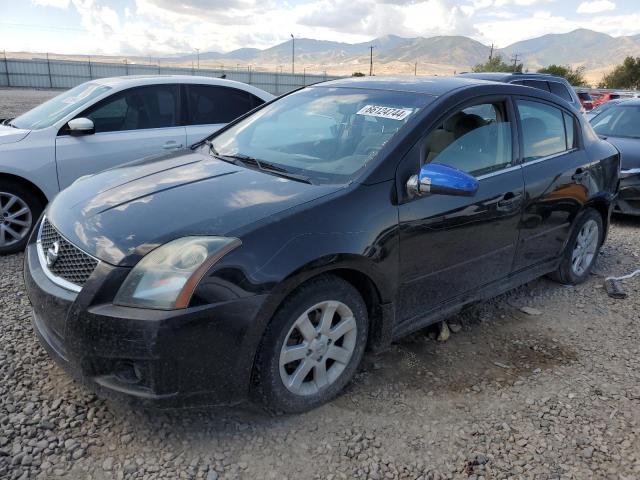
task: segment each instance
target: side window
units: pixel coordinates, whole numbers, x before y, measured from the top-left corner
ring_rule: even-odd
[[[512,165],[512,136],[511,123],[507,117],[505,103],[487,103],[466,108],[450,116],[426,137],[421,152],[421,163],[440,163],[454,167],[473,175],[478,176],[505,168]]]
[[[96,133],[170,127],[177,126],[177,109],[178,89],[176,85],[155,85],[146,87],[137,87],[116,94],[79,115],[80,116],[89,118],[94,122]]]
[[[517,103],[523,137],[524,160],[528,161],[537,159],[562,152],[567,150],[567,136],[565,132],[565,119],[561,110],[546,104],[533,101],[518,100]]]
[[[567,113],[563,112],[564,117],[565,127],[567,142],[567,149],[572,149],[576,147],[575,134],[576,130],[576,126],[574,117]]]
[[[201,85],[188,85],[187,89],[188,107],[189,114],[187,125],[198,125],[227,123],[244,114],[253,108],[253,102],[251,96],[246,92],[232,88],[215,86]]]
[[[570,93],[566,86],[558,82],[551,81],[548,82],[550,89],[551,93],[555,94],[563,99],[568,102],[573,103],[573,98]]]
[[[252,107],[254,108],[259,106],[266,102],[265,101],[258,97],[252,94],[249,94],[250,97],[252,102]]]
[[[541,90],[550,91],[549,87],[546,81],[536,80],[524,80],[523,83],[526,86],[536,88]]]

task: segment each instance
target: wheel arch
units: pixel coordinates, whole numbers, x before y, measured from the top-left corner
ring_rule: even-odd
[[[17,175],[4,172],[0,172],[0,181],[6,180],[12,182],[19,184],[33,192],[38,198],[41,202],[43,208],[46,206],[49,200],[43,190],[39,186],[23,177]]]
[[[392,292],[380,273],[376,272],[371,260],[357,255],[338,255],[309,262],[292,272],[274,288],[260,313],[262,329],[261,337],[272,318],[288,296],[301,286],[313,279],[323,275],[334,275],[350,283],[361,295],[366,305],[369,318],[369,335],[367,345],[369,349],[376,351],[382,349],[391,342],[391,334],[395,316]]]
[[[586,203],[581,213],[590,208],[596,210],[600,215],[602,219],[603,227],[603,236],[602,240],[603,244],[606,239],[608,233],[610,222],[611,205],[613,200],[609,199],[604,196],[597,196]]]

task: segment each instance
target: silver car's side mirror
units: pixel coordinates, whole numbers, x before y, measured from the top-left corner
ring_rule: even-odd
[[[76,118],[68,122],[69,133],[74,136],[91,134],[95,133],[95,127],[92,119],[80,117],[82,118]]]
[[[440,194],[459,196],[473,196],[478,189],[479,185],[477,180],[472,176],[467,173],[450,166],[436,163],[430,163],[422,166],[418,175],[411,176],[408,180],[406,186],[409,197],[414,197],[423,195],[427,193]]]

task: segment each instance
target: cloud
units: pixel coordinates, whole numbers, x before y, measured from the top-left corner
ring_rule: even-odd
[[[577,9],[577,13],[584,14],[592,14],[604,12],[613,10],[616,8],[616,4],[609,0],[595,0],[593,1],[589,1],[583,2],[579,5]]]
[[[47,6],[59,8],[64,9],[68,8],[69,4],[70,4],[70,0],[31,0],[34,5],[39,6]]]

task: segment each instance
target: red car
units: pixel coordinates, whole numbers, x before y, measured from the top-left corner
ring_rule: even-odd
[[[584,92],[577,92],[578,97],[581,103],[581,104],[585,111],[591,111],[594,107],[593,100],[591,96],[588,92],[582,91]]]
[[[595,108],[611,100],[620,98],[620,94],[609,92],[600,92],[596,93],[591,93],[593,108]]]

